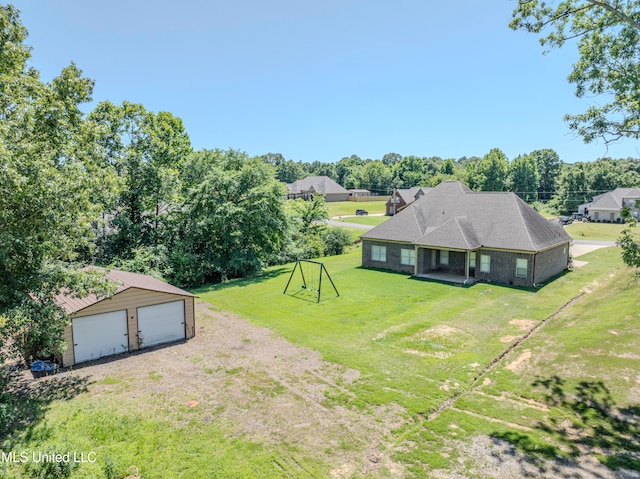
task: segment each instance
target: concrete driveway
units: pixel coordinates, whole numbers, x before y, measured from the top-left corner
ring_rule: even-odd
[[[584,240],[574,240],[572,245],[570,249],[571,255],[575,258],[601,248],[612,247],[616,246],[616,242],[606,241]]]

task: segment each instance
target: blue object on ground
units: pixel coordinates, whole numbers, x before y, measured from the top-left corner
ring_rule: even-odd
[[[33,372],[52,371],[55,369],[57,369],[58,365],[53,363],[49,360],[37,360],[32,363],[31,371]]]

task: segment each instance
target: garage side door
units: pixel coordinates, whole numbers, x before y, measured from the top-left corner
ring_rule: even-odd
[[[74,348],[74,362],[78,363],[128,351],[127,318],[126,310],[112,312],[77,318],[73,319],[72,325]]]
[[[185,338],[185,311],[184,300],[171,302],[138,308],[138,328],[142,341],[141,348],[178,340]]]

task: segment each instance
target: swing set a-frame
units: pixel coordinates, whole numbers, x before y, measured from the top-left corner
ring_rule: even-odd
[[[304,259],[298,259],[290,276],[283,293],[286,294],[290,286],[296,272],[299,271],[302,280],[301,289],[317,295],[316,302],[319,304],[321,297],[323,273],[327,277],[337,296],[340,296],[338,291],[326,268],[322,262]]]

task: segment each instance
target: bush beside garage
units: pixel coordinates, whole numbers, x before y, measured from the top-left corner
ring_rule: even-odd
[[[62,294],[56,297],[57,304],[63,308],[70,317],[70,324],[66,327],[64,336],[67,347],[62,358],[62,365],[66,367],[104,357],[181,340],[192,338],[195,334],[194,300],[195,295],[150,276],[111,269],[107,274],[108,278],[119,285],[115,293],[111,298],[101,299],[91,295],[81,299]]]

